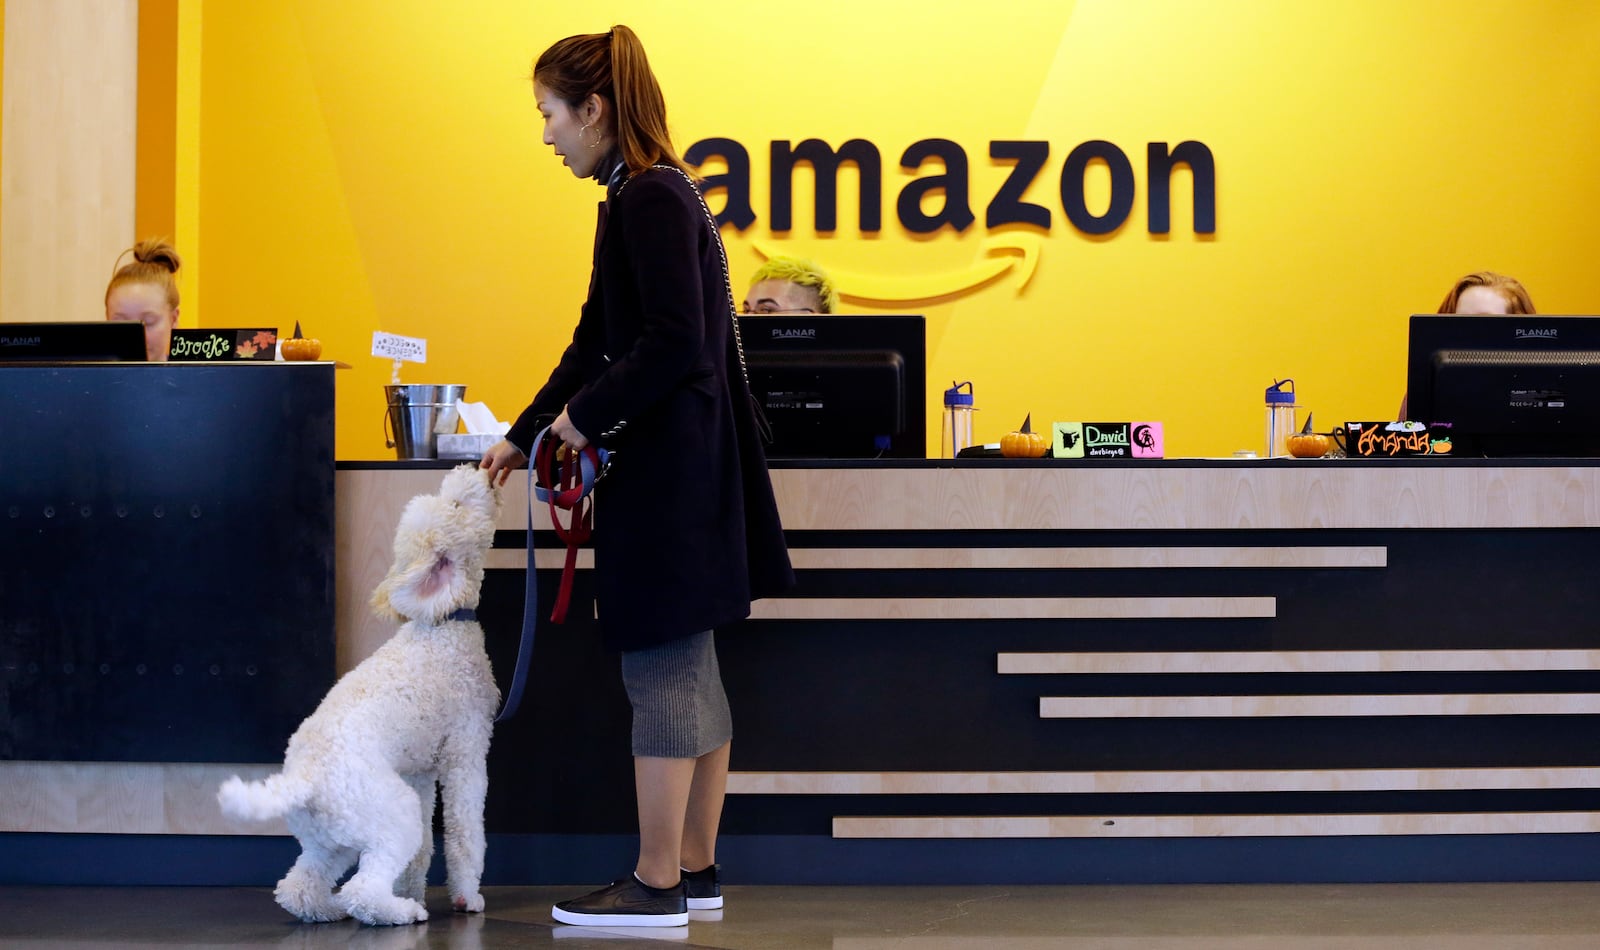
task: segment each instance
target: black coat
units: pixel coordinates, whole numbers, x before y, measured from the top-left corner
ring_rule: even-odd
[[[565,407],[578,432],[613,451],[611,471],[596,485],[594,538],[598,616],[607,645],[622,651],[650,647],[748,617],[751,600],[781,592],[794,583],[747,385],[740,373],[719,240],[691,183],[675,169],[654,167],[626,179],[613,175],[597,236],[590,290],[571,342],[549,379],[507,435],[527,453],[540,428]]]

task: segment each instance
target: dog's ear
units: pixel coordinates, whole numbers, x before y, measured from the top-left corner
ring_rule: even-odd
[[[438,552],[420,572],[407,572],[405,579],[408,585],[407,594],[425,608],[424,613],[438,618],[448,614],[453,608],[460,567],[443,552]]]
[[[416,558],[404,564],[397,563],[375,590],[371,600],[372,607],[381,615],[398,620],[418,620],[436,622],[449,614],[457,605],[464,583],[462,566],[454,561],[445,550],[428,548],[416,552]]]

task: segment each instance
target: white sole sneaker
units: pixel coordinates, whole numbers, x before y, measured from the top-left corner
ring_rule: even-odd
[[[554,919],[565,924],[593,927],[679,927],[688,925],[689,917],[687,912],[679,914],[589,914],[569,912],[558,907],[552,907],[551,914]]]
[[[564,940],[602,940],[629,941],[635,944],[641,941],[677,942],[688,940],[690,927],[620,928],[604,928],[568,925],[551,927],[552,938],[558,942]]]

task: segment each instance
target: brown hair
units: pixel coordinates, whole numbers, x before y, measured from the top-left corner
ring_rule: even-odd
[[[619,24],[607,33],[576,35],[558,41],[537,58],[532,79],[552,92],[576,110],[590,95],[599,95],[612,105],[622,157],[632,175],[655,164],[668,163],[693,176],[692,170],[681,160],[672,145],[666,121],[666,108],[662,91],[651,70],[642,43],[631,29]]]
[[[1457,281],[1439,307],[1438,314],[1452,314],[1456,312],[1461,294],[1469,287],[1482,286],[1499,293],[1506,302],[1508,314],[1535,314],[1536,310],[1526,289],[1514,278],[1491,271],[1481,271],[1464,276]]]
[[[182,263],[174,247],[163,238],[142,240],[118,256],[116,268],[106,290],[106,303],[113,289],[125,284],[153,284],[164,288],[168,308],[177,308],[179,304],[179,293],[174,276]],[[120,263],[131,252],[134,260],[124,265]]]

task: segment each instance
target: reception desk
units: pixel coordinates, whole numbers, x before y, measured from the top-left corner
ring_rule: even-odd
[[[1600,466],[1585,461],[1419,461],[896,462],[774,465],[773,479],[800,583],[787,597],[758,602],[750,620],[718,633],[719,653],[736,720],[721,862],[738,883],[1439,880],[1600,878],[1600,596]],[[593,560],[583,551],[568,623],[542,623],[523,711],[497,728],[490,760],[488,880],[497,884],[604,880],[632,860],[634,823],[627,711],[614,657],[600,649],[587,601]],[[159,785],[183,824],[103,820],[91,828],[44,826],[7,799],[2,831],[148,834],[237,878],[276,879],[295,850],[280,828],[240,827],[198,805],[225,774],[271,772],[270,763],[196,767],[158,764],[75,780],[83,797],[111,782]],[[366,611],[364,600],[387,568],[394,524],[406,499],[436,489],[446,463],[341,463],[336,474],[338,668],[348,669],[393,631]],[[500,680],[508,684],[521,618],[527,508],[519,479],[508,493],[479,611]],[[542,511],[535,514],[542,603],[552,602],[562,553]],[[48,782],[45,763],[1,763],[6,781]]]

